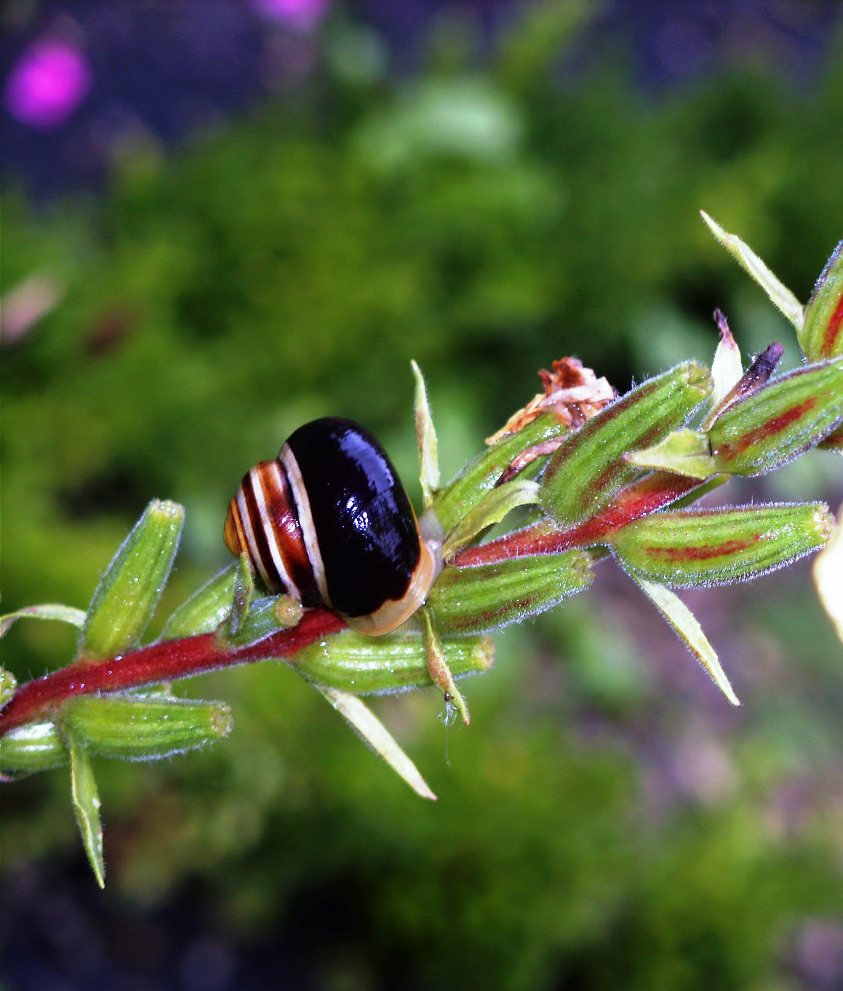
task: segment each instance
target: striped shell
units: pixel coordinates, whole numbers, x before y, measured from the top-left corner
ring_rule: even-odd
[[[343,614],[353,628],[372,635],[388,633],[408,619],[424,601],[437,572],[434,555],[420,535],[415,514],[394,468],[376,439],[351,420],[325,418],[307,423],[292,434],[274,460],[261,462],[247,472],[228,508],[224,529],[224,541],[234,555],[244,552],[270,592],[287,592],[308,607],[325,606]]]

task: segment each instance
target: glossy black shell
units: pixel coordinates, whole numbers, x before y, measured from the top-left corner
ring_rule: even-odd
[[[371,434],[352,420],[330,417],[312,421],[297,429],[286,442],[298,465],[318,541],[328,592],[333,609],[352,617],[372,614],[388,599],[402,599],[420,561],[420,539],[413,510],[401,482],[385,451]]]

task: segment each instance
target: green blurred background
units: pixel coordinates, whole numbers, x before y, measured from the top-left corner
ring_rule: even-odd
[[[574,353],[621,389],[688,356],[709,360],[716,340],[711,310],[723,308],[746,354],[782,339],[789,367],[799,362],[790,328],[704,230],[699,207],[744,237],[803,300],[841,233],[843,38],[831,4],[758,4],[740,4],[744,21],[709,3],[696,50],[663,4],[404,4],[388,18],[380,6],[259,2],[239,36],[242,62],[215,62],[207,72],[265,76],[232,102],[218,95],[179,128],[114,97],[120,50],[97,3],[15,4],[2,54],[11,80],[37,37],[54,37],[86,54],[93,81],[64,120],[46,127],[6,87],[3,243],[3,612],[41,600],[84,606],[114,549],[150,497],[174,498],[187,506],[187,531],[160,618],[227,561],[219,535],[226,504],[244,469],[273,453],[297,424],[325,413],[356,417],[377,433],[414,487],[411,357],[425,369],[448,476],[537,388],[536,369]],[[227,699],[236,717],[231,738],[207,752],[149,766],[99,762],[110,884],[100,895],[86,869],[61,771],[2,786],[0,834],[0,976],[4,989],[421,989],[436,988],[835,991],[843,986],[843,764],[841,650],[811,591],[808,562],[749,586],[688,594],[745,705],[733,712],[625,579],[606,565],[591,594],[500,638],[495,669],[465,684],[475,723],[445,730],[433,690],[375,703],[440,795],[435,805],[417,800],[292,672],[267,664],[185,683],[186,694]],[[843,498],[840,460],[814,453],[770,478],[730,487],[729,500]],[[1,661],[22,680],[68,662],[75,637],[55,624],[20,624],[5,638]],[[200,16],[188,2],[178,14],[153,8],[123,31],[137,55],[170,44],[177,17]],[[189,76],[159,82],[158,109],[206,89]],[[667,54],[656,64],[648,38],[658,35]]]

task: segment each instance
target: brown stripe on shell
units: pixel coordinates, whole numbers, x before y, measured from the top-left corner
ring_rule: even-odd
[[[238,507],[246,536],[250,559],[270,591],[280,592],[287,591],[286,586],[273,558],[267,540],[261,508],[255,493],[255,487],[260,485],[260,474],[267,462],[260,462],[247,473],[244,477],[237,495]]]
[[[250,472],[249,481],[250,492],[258,514],[250,519],[257,538],[259,527],[269,558],[263,562],[266,573],[278,575],[277,586],[296,598],[301,599],[299,589],[291,578],[288,566],[279,544],[275,517],[279,509],[278,503],[282,502],[281,512],[287,504],[284,495],[283,485],[279,479],[277,470],[274,462],[262,462]]]
[[[272,538],[285,567],[290,592],[306,606],[316,606],[322,603],[299,520],[298,501],[285,468],[281,461],[266,462],[260,478],[266,507],[265,524],[268,538]]]

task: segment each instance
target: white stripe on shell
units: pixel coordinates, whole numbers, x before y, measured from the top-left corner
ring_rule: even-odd
[[[246,539],[250,559],[257,567],[264,582],[268,587],[272,587],[275,583],[266,572],[257,544],[242,485],[236,495],[237,508]],[[249,476],[250,480],[253,474],[250,470]]]
[[[292,580],[285,564],[282,552],[277,539],[273,518],[267,507],[265,495],[257,473],[253,473],[251,477],[252,488],[259,511],[261,524],[268,548],[277,572],[288,593],[298,600],[301,601],[301,592]],[[281,477],[281,467],[276,460],[270,466],[277,492],[283,495],[283,481]]]
[[[289,446],[285,443],[280,450],[278,459],[287,471],[291,495],[295,502],[307,554],[320,595],[326,606],[331,606],[326,580],[324,566],[308,497],[297,461]]]

